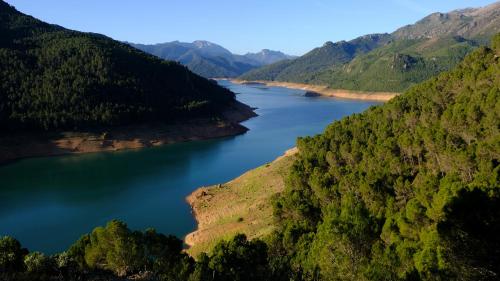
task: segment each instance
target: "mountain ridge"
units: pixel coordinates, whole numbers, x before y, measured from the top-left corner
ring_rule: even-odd
[[[448,70],[457,64],[470,52],[476,47],[486,44],[495,33],[500,32],[500,2],[483,7],[455,10],[448,13],[434,13],[427,16],[413,24],[404,26],[390,33],[384,33],[385,37],[383,42],[371,48],[336,61],[335,56],[344,55],[343,50],[338,50],[333,54],[328,54],[327,50],[332,44],[343,45],[347,41],[341,41],[334,43],[329,42],[292,61],[277,63],[253,70],[238,77],[243,80],[263,80],[315,84],[325,85],[337,89],[371,91],[385,91],[400,92],[419,82],[423,81],[442,71]],[[355,45],[357,40],[364,42],[372,35],[365,35],[347,42]],[[318,49],[323,49],[324,53],[319,53]]]
[[[229,78],[238,76],[250,70],[269,64],[277,62],[282,60],[294,58],[279,51],[275,51],[266,49],[256,53],[249,53],[242,55],[234,54],[225,48],[217,44],[203,40],[196,40],[191,43],[176,41],[147,45],[148,44],[127,43],[136,48],[154,55],[163,59],[178,61],[194,72],[202,76],[209,78],[229,77]]]
[[[279,62],[263,68],[265,70],[269,69],[271,73],[275,69],[283,68],[269,75],[268,72],[263,75],[260,74],[260,68],[249,72],[239,77],[244,80],[275,80],[287,82],[306,82],[309,75],[334,65],[340,65],[349,61],[357,55],[361,53],[365,53],[379,46],[386,44],[390,38],[388,34],[372,34],[359,37],[349,41],[340,41],[334,43],[330,41],[325,42],[322,46],[314,49],[302,56],[285,62]]]

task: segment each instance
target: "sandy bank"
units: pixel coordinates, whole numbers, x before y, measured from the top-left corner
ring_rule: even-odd
[[[381,101],[387,101],[400,94],[399,93],[389,92],[378,92],[356,91],[337,89],[332,89],[326,86],[318,85],[313,85],[297,83],[259,80],[255,81],[250,81],[235,79],[230,79],[233,83],[244,84],[260,84],[268,86],[284,87],[288,88],[297,89],[314,92],[322,96],[333,97],[337,98],[350,99],[364,100]]]
[[[187,252],[196,258],[202,252],[209,252],[218,241],[230,238],[238,233],[245,233],[250,239],[264,236],[274,231],[273,216],[271,198],[285,188],[284,180],[295,157],[298,149],[291,149],[282,156],[270,163],[249,171],[237,178],[227,183],[208,187],[199,188],[186,198],[192,209],[198,224],[197,230],[187,235],[185,241],[190,247]]]
[[[143,148],[188,141],[209,139],[223,137],[245,133],[248,129],[238,123],[257,115],[250,108],[242,103],[236,102],[228,109],[219,120],[205,119],[198,119],[176,124],[156,124],[138,125],[97,130],[89,132],[31,133],[0,135],[0,164],[10,162],[22,158],[49,156],[122,150]]]

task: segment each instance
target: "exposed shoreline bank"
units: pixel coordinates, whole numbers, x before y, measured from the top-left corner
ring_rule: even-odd
[[[156,124],[125,126],[86,132],[33,133],[26,133],[0,136],[0,165],[9,163],[24,158],[56,156],[71,154],[77,154],[124,150],[144,148],[189,141],[202,140],[231,136],[244,133],[249,130],[239,123],[256,116],[255,112],[248,106],[236,101],[231,107],[222,114],[223,118],[219,120],[203,119],[191,120],[187,122],[174,124]]]
[[[192,210],[193,215],[197,223],[197,229],[185,236],[185,242],[189,247],[186,252],[195,257],[202,252],[210,251],[215,244],[221,240],[229,238],[237,233],[244,233],[250,239],[262,237],[271,233],[274,228],[271,198],[276,194],[284,190],[285,178],[298,150],[294,147],[270,163],[264,165],[248,171],[236,178],[226,183],[207,187],[201,187],[192,192],[186,199]]]
[[[319,95],[327,97],[332,97],[346,99],[366,100],[377,101],[387,101],[391,99],[400,94],[401,93],[389,92],[380,92],[358,91],[347,90],[337,89],[332,89],[326,86],[318,85],[314,85],[298,83],[285,82],[273,81],[267,81],[261,80],[251,81],[235,79],[226,79],[232,82],[238,84],[244,84],[248,85],[255,84],[261,84],[267,86],[282,87],[294,89],[298,89],[316,93]]]

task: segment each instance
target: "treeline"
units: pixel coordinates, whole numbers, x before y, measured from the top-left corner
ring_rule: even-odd
[[[22,14],[1,0],[0,3],[0,129],[70,129],[97,126],[124,125],[143,122],[172,122],[188,118],[218,116],[234,98],[234,93],[192,73],[186,68],[178,63],[161,60],[131,47],[101,35],[68,30],[61,27],[44,23],[32,17]]]
[[[138,231],[131,231],[122,221],[110,221],[105,227],[98,227],[91,233],[83,236],[65,252],[51,256],[47,256],[39,252],[30,252],[22,247],[18,240],[10,237],[0,237],[0,280],[127,280],[127,278],[136,280],[193,281],[216,280],[232,281],[237,280],[272,280],[271,272],[268,264],[266,243],[259,241],[248,241],[244,235],[238,235],[231,240],[219,243],[210,255],[202,254],[197,261],[183,252],[183,242],[176,237],[163,235],[151,229],[142,232]]]

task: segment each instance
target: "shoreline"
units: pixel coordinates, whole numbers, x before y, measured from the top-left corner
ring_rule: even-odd
[[[249,85],[254,84],[259,84],[267,86],[278,87],[283,87],[293,89],[297,89],[307,91],[318,94],[319,96],[340,98],[343,99],[366,100],[375,101],[380,101],[384,102],[389,100],[401,94],[400,93],[392,92],[381,92],[359,91],[336,89],[332,89],[327,86],[319,85],[312,85],[308,84],[287,82],[271,81],[259,80],[251,81],[236,79],[225,79],[234,83],[239,84],[245,84]]]
[[[198,188],[186,197],[186,201],[190,206],[197,225],[196,229],[184,236],[184,242],[188,247],[186,251],[192,256],[196,258],[199,253],[209,251],[219,241],[230,237],[237,233],[245,233],[249,239],[266,236],[274,229],[271,198],[284,189],[284,179],[289,167],[293,162],[298,151],[296,147],[288,150],[281,156],[271,162],[250,170],[226,183],[205,187]]]
[[[0,165],[5,165],[22,159],[40,157],[49,157],[76,154],[119,151],[145,148],[184,142],[219,138],[243,134],[249,130],[240,123],[258,115],[250,107],[239,102],[234,102],[229,109],[222,113],[222,119],[218,120],[208,119],[196,119],[181,123],[169,124],[151,124],[124,126],[91,131],[69,132],[60,132],[24,133],[0,136]]]

